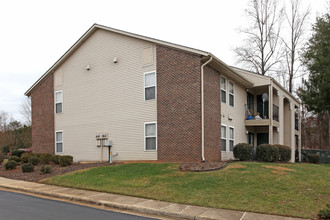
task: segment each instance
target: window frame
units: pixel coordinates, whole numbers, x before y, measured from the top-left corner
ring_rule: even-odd
[[[221,138],[221,151],[223,152],[227,152],[227,125],[223,124],[221,124],[220,136]],[[225,140],[225,150],[222,150],[222,140]],[[225,137],[222,136],[222,127],[226,128],[225,129]]]
[[[157,151],[157,146],[158,148],[157,143],[157,122],[153,121],[155,122],[145,122],[144,125],[144,151]],[[146,141],[147,143],[146,139],[151,137],[155,137],[155,145],[156,143],[155,149],[146,149]],[[153,136],[147,136],[146,133],[146,125],[148,125],[149,124],[155,124],[155,135]]]
[[[62,114],[63,112],[63,90],[57,90],[59,91],[55,91],[54,96],[54,110],[55,114]],[[59,93],[61,93],[62,97],[62,101],[61,102],[57,102],[56,99],[56,95]],[[60,103],[62,104],[61,108],[61,112],[57,112],[56,105],[58,104]]]
[[[143,91],[144,97],[144,101],[149,101],[156,100],[157,98],[157,75],[156,70],[153,71],[145,72],[143,77],[144,93]],[[151,86],[146,86],[146,75],[151,74],[154,73],[155,77],[155,84]],[[155,98],[153,99],[146,99],[146,88],[153,88],[151,87],[155,87]]]
[[[220,77],[220,96],[221,102],[226,104],[227,102],[226,103],[227,97],[227,79],[225,77],[221,76]],[[222,85],[221,80],[224,79],[224,83],[225,87],[223,90]],[[225,96],[224,95],[225,99],[224,102],[222,98],[222,93],[224,90]]]
[[[58,130],[56,131],[55,132],[55,154],[63,154],[64,152],[64,139],[63,130]],[[61,152],[57,152],[57,145],[58,143],[62,143],[62,150]],[[57,141],[57,133],[62,133],[62,141]]]
[[[230,106],[234,107],[235,105],[235,94],[234,96],[235,92],[235,86],[234,82],[229,80],[228,83],[228,102],[229,106]],[[233,93],[231,93],[229,87],[230,83],[232,83],[233,89]],[[233,98],[233,105],[230,104],[230,96],[234,97]]]
[[[233,149],[231,151],[230,147],[231,140],[233,143],[233,147],[234,149],[235,143],[235,127],[231,126],[228,126],[228,132],[229,130],[228,135],[229,150],[231,152],[233,152]],[[233,131],[233,138],[230,137],[230,129],[234,130]]]

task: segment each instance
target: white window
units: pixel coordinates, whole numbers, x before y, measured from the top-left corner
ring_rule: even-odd
[[[155,150],[157,149],[157,129],[156,122],[152,122],[148,123],[145,123],[145,149],[146,151]]]
[[[63,131],[56,131],[55,138],[55,152],[58,153],[63,153]]]
[[[224,103],[226,103],[226,79],[222,77],[221,77],[220,81],[221,87],[221,101]]]
[[[145,73],[144,76],[144,92],[145,100],[151,100],[156,99],[156,72],[152,71],[154,72]]]
[[[221,151],[226,151],[226,136],[227,138],[226,131],[226,125],[221,125]]]
[[[58,91],[56,92],[55,93],[55,113],[62,113],[63,111],[63,93],[62,91]]]
[[[233,151],[234,145],[234,127],[229,127],[229,145],[230,151]]]
[[[234,83],[230,81],[228,82],[229,98],[229,104],[230,106],[234,106]]]

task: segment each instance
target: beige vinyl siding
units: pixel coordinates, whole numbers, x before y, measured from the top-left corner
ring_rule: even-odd
[[[55,90],[63,90],[63,114],[55,116],[55,130],[63,130],[64,137],[64,153],[74,156],[74,161],[98,161],[101,157],[101,150],[96,145],[96,140],[95,136],[97,132],[108,132],[113,145],[112,149],[114,161],[119,160],[157,160],[157,151],[144,151],[144,122],[157,121],[156,100],[144,101],[144,73],[156,70],[155,51],[155,45],[144,41],[102,30],[98,30],[93,34],[58,68],[62,70],[63,85],[54,86]],[[145,66],[143,52],[146,48],[152,48],[153,60],[149,65]],[[103,160],[107,160],[107,148],[104,147]],[[88,64],[91,70],[85,70]],[[112,62],[117,56],[117,63]]]
[[[221,152],[222,160],[229,160],[234,158],[232,153],[229,148],[229,127],[234,127],[234,145],[241,143],[246,143],[247,141],[246,131],[244,122],[245,116],[245,105],[247,101],[247,97],[245,88],[244,88],[239,84],[235,83],[231,78],[226,77],[227,85],[228,88],[228,82],[230,81],[234,83],[234,107],[229,105],[229,95],[227,91],[227,102],[225,103],[221,102],[221,123],[227,126],[227,140],[226,144],[227,146],[227,150]]]

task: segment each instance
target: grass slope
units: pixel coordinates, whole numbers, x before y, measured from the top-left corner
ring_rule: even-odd
[[[63,186],[107,192],[129,195],[172,202],[203,206],[265,213],[309,218],[315,217],[320,209],[325,208],[326,204],[330,202],[330,165],[300,164],[281,164],[246,162],[231,163],[224,169],[210,172],[196,173],[179,171],[179,164],[128,164],[95,168],[88,170],[54,177],[46,180],[46,183]]]

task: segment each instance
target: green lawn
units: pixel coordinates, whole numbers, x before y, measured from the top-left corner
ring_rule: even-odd
[[[243,162],[229,163],[225,169],[209,172],[198,173],[194,172],[180,172],[178,164],[128,164],[105,167],[100,167],[78,172],[54,177],[45,181],[49,184],[129,195],[166,201],[202,206],[275,214],[310,218],[316,216],[319,210],[325,208],[330,202],[330,165],[300,164],[290,164]]]

